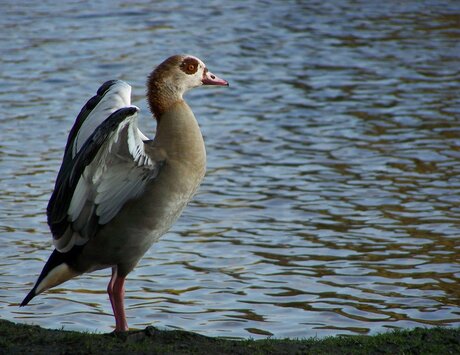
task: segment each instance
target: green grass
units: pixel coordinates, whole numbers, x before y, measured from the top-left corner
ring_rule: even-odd
[[[84,333],[69,331],[44,329],[37,326],[18,324],[7,321],[0,320],[0,354],[14,354],[18,353],[39,354],[190,354],[341,354],[460,354],[460,328],[433,328],[429,329],[417,328],[410,330],[396,330],[373,336],[339,336],[320,339],[297,339],[231,340],[220,338],[212,338],[193,333],[182,331],[165,331],[149,327],[142,331],[132,331],[121,335]]]

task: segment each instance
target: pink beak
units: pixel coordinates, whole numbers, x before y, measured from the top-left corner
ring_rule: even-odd
[[[206,69],[205,70],[203,74],[203,78],[202,81],[203,85],[212,85],[225,86],[229,86],[229,83],[225,80],[218,77]]]

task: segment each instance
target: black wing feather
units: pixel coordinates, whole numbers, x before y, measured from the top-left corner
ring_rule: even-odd
[[[84,170],[92,161],[101,147],[104,143],[109,135],[118,128],[119,124],[128,117],[133,115],[139,110],[135,107],[126,107],[118,110],[113,113],[101,124],[97,128],[94,132],[88,139],[74,158],[64,162],[61,168],[57,179],[55,188],[48,204],[47,211],[48,223],[54,237],[59,237],[64,233],[69,224],[67,213],[78,181]]]
[[[71,155],[73,143],[83,123],[89,115],[99,103],[111,87],[119,81],[117,80],[110,80],[101,85],[97,91],[96,95],[91,98],[87,102],[82,108],[76,119],[74,124],[69,133],[65,149],[64,157],[69,151]]]
[[[62,191],[67,191],[69,188],[69,183],[66,179],[68,174],[64,173],[66,171],[72,168],[73,165],[72,148],[74,141],[82,125],[89,115],[99,103],[110,88],[119,81],[115,80],[111,80],[105,82],[97,91],[96,95],[89,99],[83,107],[77,117],[69,133],[60,169],[56,180],[53,194],[49,202],[47,212],[48,210],[48,222],[50,213],[49,211],[51,202],[56,199],[56,191],[60,189],[62,195]],[[54,220],[61,220],[66,217],[66,210],[58,211],[53,212]]]

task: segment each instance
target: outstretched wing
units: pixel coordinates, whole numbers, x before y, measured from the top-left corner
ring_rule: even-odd
[[[72,164],[73,159],[86,141],[100,124],[118,109],[131,105],[131,86],[125,82],[120,80],[111,80],[104,83],[98,90],[95,96],[88,100],[79,113],[72,128],[69,133],[61,166],[55,185],[55,190],[61,183],[62,171],[67,170]]]
[[[91,112],[83,114],[81,122],[76,122],[69,137],[63,162],[47,209],[48,223],[52,231],[54,245],[59,252],[66,252],[76,245],[83,245],[96,234],[100,227],[109,222],[129,200],[136,199],[142,194],[146,187],[158,174],[162,165],[161,159],[153,159],[145,150],[144,136],[139,130],[137,124],[138,108],[133,106],[119,108],[102,121],[86,139],[82,145],[81,143],[90,127],[103,112],[110,112],[109,103],[104,109],[104,94]],[[101,108],[97,116],[92,113]]]

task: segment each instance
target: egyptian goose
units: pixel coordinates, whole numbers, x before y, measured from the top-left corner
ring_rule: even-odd
[[[107,290],[116,321],[115,332],[128,331],[124,307],[124,285],[125,279],[145,253],[173,224],[196,191],[205,174],[206,154],[201,131],[193,113],[182,97],[187,90],[204,85],[228,86],[228,82],[212,74],[200,59],[189,55],[175,55],[165,60],[149,76],[147,82],[147,100],[157,123],[156,137],[151,141],[139,130],[137,122],[138,107],[131,105],[131,87],[123,81],[116,80],[105,82],[81,110],[69,134],[61,167],[47,209],[47,216],[55,248],[32,289],[20,305],[25,306],[33,297],[78,275],[110,267],[112,274]]]

